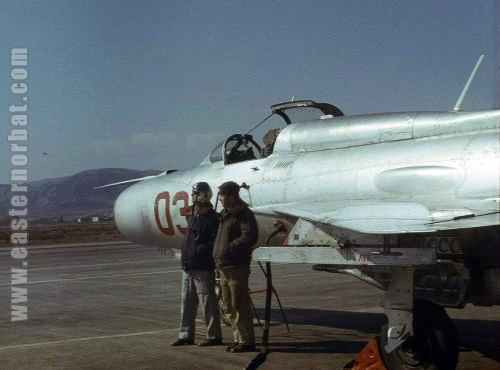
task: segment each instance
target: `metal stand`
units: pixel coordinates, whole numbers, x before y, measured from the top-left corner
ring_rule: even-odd
[[[269,335],[270,321],[271,311],[272,297],[272,293],[274,289],[272,285],[272,279],[271,266],[270,262],[266,262],[266,270],[265,272],[259,261],[259,265],[266,277],[266,292],[265,315],[265,322],[263,330],[262,341],[262,345],[260,351],[245,368],[245,370],[253,370],[258,368],[267,358],[269,351],[268,347]]]
[[[272,281],[271,266],[270,262],[266,262],[266,273],[265,271],[267,281],[266,290],[265,318],[265,322],[263,331],[263,335],[262,339],[263,347],[266,353],[268,352],[268,342],[269,336],[270,318],[271,310],[272,296],[272,292],[274,289],[272,285]]]
[[[254,304],[252,299],[250,297],[250,301],[254,316],[257,320],[259,326],[262,326],[262,324],[257,314],[256,308]],[[249,288],[249,294],[253,293],[252,292],[252,290],[251,292]]]
[[[258,264],[261,270],[265,276],[267,280],[267,284],[269,285],[270,283],[270,288],[267,289],[266,292],[267,294],[267,290],[271,289],[277,301],[284,321],[288,332],[290,332],[290,330],[287,318],[285,312],[278,294],[272,283],[271,270],[270,262],[266,262],[266,269],[265,271],[262,265],[262,264],[259,260]],[[266,302],[266,308],[267,306],[267,301]],[[267,295],[266,298],[267,299]]]

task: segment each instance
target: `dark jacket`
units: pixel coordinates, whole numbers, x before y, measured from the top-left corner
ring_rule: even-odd
[[[224,210],[221,216],[219,227],[215,241],[213,252],[214,261],[217,267],[222,269],[233,266],[248,266],[250,265],[253,248],[258,238],[258,229],[256,220],[254,214],[243,201],[239,200],[230,210]]]
[[[183,241],[181,249],[181,256],[182,268],[187,271],[193,269],[209,270],[214,268],[212,253],[214,240],[217,232],[219,215],[214,210],[212,205],[208,204],[201,207],[198,213],[195,212],[194,207],[190,207],[187,217],[188,228],[187,233]]]

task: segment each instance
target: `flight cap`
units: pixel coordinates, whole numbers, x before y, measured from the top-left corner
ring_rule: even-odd
[[[219,186],[219,193],[226,195],[233,195],[238,196],[239,194],[240,186],[236,183],[232,181],[228,181]]]
[[[195,184],[194,183],[192,190],[196,192],[208,194],[209,193],[211,193],[211,189],[208,183],[206,182],[199,182]]]

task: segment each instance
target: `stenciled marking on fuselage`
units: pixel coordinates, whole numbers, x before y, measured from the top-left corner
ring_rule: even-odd
[[[167,236],[171,236],[175,235],[175,230],[170,209],[170,192],[161,192],[156,196],[154,204],[154,212],[156,223],[159,229],[163,234]],[[189,194],[185,191],[178,191],[174,196],[172,200],[172,206],[176,205],[178,201],[183,201],[184,205],[179,209],[180,217],[186,217],[189,211]],[[166,222],[166,226],[163,225],[161,221],[159,204],[163,199],[165,202],[165,209],[164,207]],[[177,224],[176,225],[177,230],[184,236],[187,232],[187,228]]]
[[[369,256],[361,254],[357,252],[349,250],[346,250],[342,251],[342,255],[343,254],[345,259],[350,261],[363,262],[367,263],[371,261],[370,260]]]

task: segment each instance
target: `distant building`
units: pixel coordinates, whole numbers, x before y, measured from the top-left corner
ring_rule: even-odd
[[[78,223],[97,223],[102,221],[106,221],[106,220],[104,216],[83,216],[76,219],[77,224]]]

